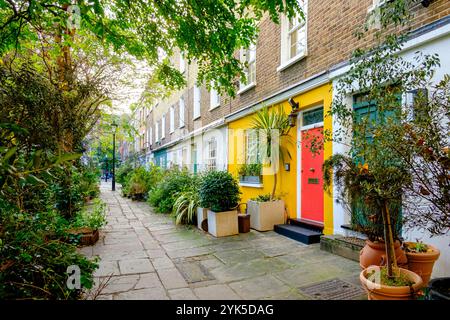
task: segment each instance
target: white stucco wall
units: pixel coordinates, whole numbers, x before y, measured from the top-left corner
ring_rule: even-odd
[[[402,55],[406,59],[412,60],[417,50],[425,54],[438,54],[441,62],[441,67],[437,69],[433,78],[433,82],[436,83],[442,79],[445,74],[450,74],[450,25],[447,25],[409,41],[405,46]],[[430,234],[421,230],[405,230],[404,235],[405,240],[414,241],[418,239],[426,243],[434,245],[441,251],[441,255],[434,268],[433,277],[450,276],[450,233],[443,236],[437,236],[431,237]],[[347,231],[340,226],[347,223],[351,220],[349,214],[345,212],[343,206],[334,201],[334,233],[345,235]],[[339,77],[345,73],[348,67],[341,68],[343,69],[333,71],[330,77],[332,78],[334,89],[337,84]],[[347,146],[334,142],[333,145],[333,154],[344,153],[349,150]],[[333,132],[337,132],[340,128],[338,124],[333,121]],[[339,194],[336,186],[334,186],[333,193],[335,200]],[[352,107],[352,100],[349,96],[348,106]],[[337,90],[333,90],[334,96]]]

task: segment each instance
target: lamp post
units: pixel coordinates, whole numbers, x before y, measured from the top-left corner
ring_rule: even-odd
[[[112,191],[115,191],[115,136],[117,125],[114,120],[112,124],[113,130],[113,150],[112,175]]]

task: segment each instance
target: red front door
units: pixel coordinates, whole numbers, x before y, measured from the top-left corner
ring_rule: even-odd
[[[315,221],[323,223],[323,176],[322,172],[323,156],[323,149],[321,146],[319,153],[313,153],[310,148],[312,140],[313,141],[321,142],[323,135],[323,128],[314,128],[302,132],[301,155],[301,218]],[[312,137],[317,137],[316,140]]]

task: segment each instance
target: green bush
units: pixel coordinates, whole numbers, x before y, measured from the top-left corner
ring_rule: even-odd
[[[267,202],[271,201],[271,194],[265,194],[263,195],[258,195],[257,197],[251,198],[251,200],[259,202]]]
[[[156,187],[149,192],[148,202],[155,208],[157,212],[166,213],[171,213],[178,193],[194,189],[198,184],[200,177],[191,174],[186,170],[172,169],[166,171],[163,178],[156,186]]]
[[[99,199],[95,199],[93,205],[82,209],[77,215],[74,220],[73,227],[79,228],[83,227],[87,227],[94,230],[100,228],[106,224],[106,205],[103,201]]]
[[[49,237],[50,233],[62,236],[67,222],[54,211],[37,213],[33,215],[21,213],[14,207],[0,199],[0,267],[2,271],[0,275],[0,299],[80,299],[84,289],[91,289],[93,285],[92,273],[98,266],[96,262],[88,259],[78,252],[75,245],[59,241]],[[67,278],[67,266],[75,265],[79,267],[81,272],[81,290],[68,288],[66,284]]]
[[[176,195],[176,199],[173,206],[173,215],[175,219],[176,224],[194,224],[196,217],[196,210],[199,205],[200,201],[198,189],[193,190],[181,192]]]
[[[216,212],[226,211],[231,210],[237,207],[239,203],[241,194],[238,183],[232,176],[230,173],[223,171],[211,171],[203,177],[199,190],[200,202],[201,207],[208,208]]]
[[[260,176],[262,172],[262,164],[258,163],[253,163],[255,164],[244,164],[240,166],[238,174],[241,176]]]

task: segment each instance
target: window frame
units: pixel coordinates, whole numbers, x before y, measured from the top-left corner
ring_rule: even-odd
[[[201,117],[201,88],[199,87],[197,83],[195,83],[193,90],[193,120],[195,120]]]
[[[215,137],[211,137],[208,141],[207,156],[208,154],[207,161],[207,169],[208,171],[213,170],[217,170],[217,157],[218,145],[217,140]],[[212,150],[211,146],[214,146],[214,157],[212,154]]]
[[[219,92],[214,88],[213,84],[215,83],[211,82],[210,97],[210,106],[209,110],[212,110],[217,108],[220,107],[220,102],[221,98]],[[213,97],[215,97],[217,101],[212,101],[214,100]]]
[[[170,116],[169,123],[170,133],[174,133],[175,129],[175,110],[174,106],[171,106],[170,109]]]
[[[166,116],[167,115],[163,114],[161,120],[161,140],[164,139],[165,139],[165,124]]]
[[[247,83],[242,82],[242,79],[240,79],[240,88],[237,94],[240,94],[256,86],[256,78],[257,48],[256,43],[252,43],[249,48],[241,48],[240,53],[240,61],[247,64],[243,71],[246,75]],[[250,81],[250,75],[253,74],[253,79],[254,80]],[[251,69],[253,65],[253,71]]]
[[[185,104],[184,97],[180,97],[179,102],[179,128],[183,128],[185,125]]]

